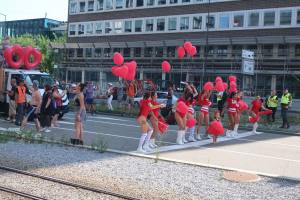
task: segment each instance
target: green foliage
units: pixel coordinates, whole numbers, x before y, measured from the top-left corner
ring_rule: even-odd
[[[14,44],[18,44],[22,46],[31,46],[40,49],[40,50],[42,54],[42,61],[40,66],[40,70],[46,72],[51,73],[53,72],[54,60],[54,53],[52,49],[50,48],[49,44],[52,43],[65,43],[66,41],[66,36],[60,37],[56,37],[55,35],[54,39],[49,39],[49,38],[42,35],[35,36],[27,34],[21,36],[13,37],[9,40],[12,45]]]
[[[92,149],[93,149],[101,153],[103,153],[107,150],[108,146],[107,142],[105,141],[104,140],[101,136],[99,136],[94,140],[93,141],[91,145]]]

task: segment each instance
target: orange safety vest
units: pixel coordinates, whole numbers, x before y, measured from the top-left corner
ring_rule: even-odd
[[[26,102],[26,89],[23,85],[23,87],[18,86],[17,88],[18,92],[18,96],[17,101],[18,104],[21,104]]]

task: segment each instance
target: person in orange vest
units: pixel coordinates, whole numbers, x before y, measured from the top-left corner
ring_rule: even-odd
[[[18,84],[18,86],[16,87],[15,96],[16,94],[15,98],[17,107],[16,109],[17,113],[15,124],[18,126],[21,126],[21,123],[23,120],[25,112],[26,94],[27,89],[26,88],[23,79],[19,79]]]

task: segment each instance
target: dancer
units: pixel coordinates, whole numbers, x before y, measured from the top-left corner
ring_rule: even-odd
[[[203,90],[200,94],[198,98],[198,105],[201,106],[200,113],[199,111],[199,116],[197,132],[196,139],[199,140],[203,139],[207,139],[208,135],[207,134],[207,129],[209,125],[209,108],[212,104],[210,100],[211,92],[206,90]],[[203,122],[205,123],[206,129],[204,133],[202,134],[200,134],[200,130],[203,123]]]
[[[107,97],[107,104],[109,111],[113,111],[112,101],[113,99],[113,85],[110,83],[108,83],[108,88],[106,93]]]
[[[263,112],[259,112],[262,110],[267,110],[263,105],[262,100],[260,96],[256,96],[256,98],[251,102],[252,106],[250,113],[250,115],[253,119],[253,128],[252,132],[255,134],[260,134],[260,132],[257,132],[258,125],[259,119],[260,121],[260,116],[263,115]]]
[[[226,130],[226,135],[229,137],[234,137],[236,135],[234,131],[236,124],[238,124],[237,121],[237,113],[238,105],[237,98],[237,94],[236,92],[232,92],[227,100],[228,112],[229,126],[227,132]]]
[[[85,84],[81,83],[77,86],[76,94],[77,93],[76,97],[75,98],[75,106],[76,110],[75,121],[75,127],[76,131],[75,134],[75,139],[71,139],[71,143],[74,144],[78,144],[83,145],[83,128],[84,123],[86,120],[86,110],[84,100],[84,96],[83,92],[85,87]]]
[[[217,138],[222,135],[224,134],[224,130],[223,126],[221,122],[220,113],[219,111],[215,111],[214,114],[214,121],[212,122],[211,123],[209,127],[208,128],[207,132],[213,136],[213,143],[217,143]]]
[[[239,102],[242,101],[243,96],[243,92],[241,91],[240,90],[237,94],[237,98],[236,100],[238,105],[236,110],[237,112],[236,111],[236,116],[234,128],[232,133],[232,137],[233,135],[234,137],[238,135],[238,131],[240,120],[243,110],[239,109],[241,108]]]
[[[166,106],[164,104],[156,105],[155,106],[151,104],[151,99],[150,92],[149,94],[148,92],[144,94],[143,98],[140,102],[140,111],[138,116],[137,121],[140,126],[142,134],[140,140],[139,139],[139,144],[137,150],[138,152],[142,153],[146,153],[147,151],[151,151],[150,147],[149,146],[150,139],[153,132],[153,130],[150,126],[147,121],[147,118],[151,111],[158,108],[162,108]]]
[[[158,108],[152,109],[150,116],[150,121],[152,125],[153,129],[153,134],[152,132],[151,138],[149,143],[149,147],[152,148],[156,148],[158,147],[155,143],[156,138],[159,131],[158,126],[159,117],[161,117],[160,114],[160,107],[156,107]],[[151,104],[154,106],[159,106],[159,103],[157,101],[157,94],[158,93],[154,92],[152,93],[151,94]]]

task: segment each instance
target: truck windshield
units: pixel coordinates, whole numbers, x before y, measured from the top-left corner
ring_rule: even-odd
[[[30,85],[31,87],[33,83],[31,83],[35,80],[37,80],[39,83],[39,88],[42,89],[44,88],[44,85],[49,84],[51,86],[53,86],[55,83],[54,79],[52,77],[48,75],[38,74],[27,74],[26,80],[26,84]]]

